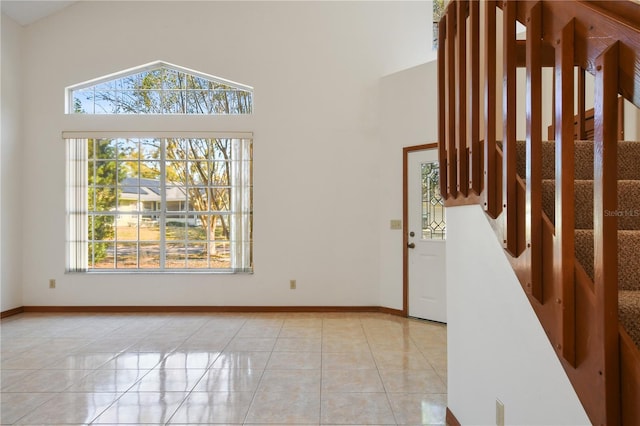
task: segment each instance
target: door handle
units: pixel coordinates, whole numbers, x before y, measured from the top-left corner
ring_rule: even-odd
[[[407,246],[408,248],[413,249],[415,248],[415,243],[411,242],[412,243],[408,243]]]

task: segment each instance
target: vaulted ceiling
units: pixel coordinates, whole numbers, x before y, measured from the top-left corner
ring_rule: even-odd
[[[23,26],[26,26],[58,11],[78,1],[60,1],[56,0],[52,1],[12,0],[1,0],[0,3],[1,12],[14,20]]]

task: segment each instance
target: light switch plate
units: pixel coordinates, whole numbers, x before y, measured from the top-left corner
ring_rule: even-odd
[[[391,221],[390,219],[390,229],[395,230],[403,229],[402,228],[402,221],[400,220],[396,220],[392,219]]]

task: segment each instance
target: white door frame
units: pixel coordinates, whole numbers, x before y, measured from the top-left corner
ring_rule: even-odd
[[[438,143],[429,143],[420,145],[405,147],[403,149],[403,307],[402,312],[403,316],[408,317],[409,277],[409,273],[408,244],[409,240],[408,219],[409,212],[408,211],[408,157],[411,152],[438,148]]]

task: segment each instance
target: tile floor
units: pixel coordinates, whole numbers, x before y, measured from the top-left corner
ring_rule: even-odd
[[[446,404],[446,327],[438,324],[375,313],[174,314],[30,314],[12,316],[1,321],[1,404],[0,419],[2,424],[190,424],[403,425],[444,424]]]

